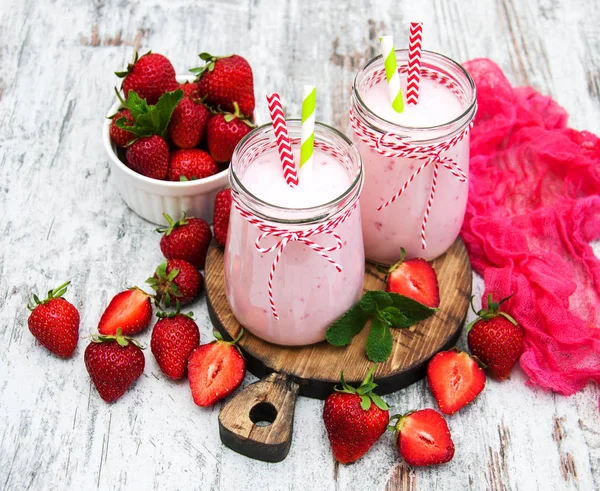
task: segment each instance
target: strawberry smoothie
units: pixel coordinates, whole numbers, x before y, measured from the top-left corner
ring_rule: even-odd
[[[233,312],[240,323],[254,334],[270,342],[283,345],[305,345],[322,341],[327,327],[358,300],[362,292],[364,272],[364,255],[360,212],[357,202],[362,184],[362,167],[358,153],[348,140],[331,128],[317,124],[314,141],[326,140],[334,151],[315,148],[312,173],[308,175],[301,169],[298,188],[290,188],[285,181],[277,152],[272,146],[272,126],[267,125],[257,129],[238,145],[232,161],[230,180],[236,198],[241,208],[268,225],[290,232],[303,233],[349,212],[346,219],[332,230],[343,242],[341,249],[326,254],[342,267],[341,271],[301,240],[292,240],[285,245],[273,277],[273,299],[279,319],[274,318],[269,299],[268,279],[277,251],[259,253],[254,244],[262,232],[233,206],[231,213],[225,255],[225,276],[227,297]],[[288,121],[295,161],[299,162],[300,123]],[[334,247],[337,241],[331,234],[319,233],[308,238],[321,247]],[[283,237],[267,236],[260,240],[260,247],[268,248],[280,242]]]
[[[427,159],[383,155],[353,131],[353,138],[362,157],[365,169],[365,184],[360,198],[366,257],[374,262],[389,265],[399,260],[401,247],[405,249],[408,257],[421,257],[431,260],[444,253],[452,244],[458,235],[464,218],[468,194],[468,182],[462,182],[446,168],[440,166],[435,194],[426,226],[426,249],[422,245],[421,229],[431,190],[434,168],[431,163],[414,179],[396,201],[378,211],[378,207],[390,200]],[[441,143],[455,136],[467,128],[474,114],[475,95],[470,76],[455,62],[434,53],[424,52],[424,66],[435,72],[438,63],[443,64],[444,74],[456,77],[453,91],[436,79],[421,77],[418,105],[405,104],[403,113],[396,113],[390,105],[386,79],[367,82],[368,76],[383,66],[380,59],[371,60],[356,77],[352,102],[354,114],[378,135],[389,133],[400,136],[402,140],[421,146]],[[457,164],[464,174],[468,176],[469,154],[469,137],[467,135],[452,147],[439,153],[441,158],[447,157]],[[398,50],[398,66],[406,65],[405,51]],[[406,74],[401,71],[400,78],[404,93],[406,93]],[[384,141],[394,141],[389,136]]]

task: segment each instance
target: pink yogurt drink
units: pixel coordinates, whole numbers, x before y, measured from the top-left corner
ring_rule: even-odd
[[[312,172],[300,171],[298,188],[290,188],[284,179],[271,124],[259,127],[246,136],[235,149],[230,168],[230,181],[234,197],[225,252],[225,277],[227,298],[236,318],[245,328],[264,340],[281,345],[306,345],[322,341],[326,328],[358,300],[362,292],[364,275],[364,254],[360,211],[358,201],[363,179],[361,159],[353,144],[333,128],[317,123],[315,130],[315,147]],[[292,119],[288,124],[295,160],[299,163],[300,122]],[[282,253],[275,267],[270,289],[269,278],[278,252]],[[321,248],[336,248],[332,251],[322,251]]]
[[[408,257],[423,257],[430,260],[442,255],[457,238],[463,222],[468,194],[469,139],[468,131],[476,110],[475,86],[469,74],[457,63],[439,54],[423,51],[422,71],[418,105],[405,104],[403,113],[396,113],[391,106],[382,58],[378,57],[371,60],[360,70],[355,78],[351,103],[351,122],[353,139],[361,155],[365,169],[365,184],[360,198],[366,257],[373,262],[388,265],[399,261],[401,248],[405,249]],[[406,93],[407,50],[397,50],[396,54],[403,94]],[[435,192],[432,198],[432,186],[435,180]]]

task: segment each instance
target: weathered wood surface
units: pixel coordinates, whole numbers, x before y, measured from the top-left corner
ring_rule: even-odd
[[[301,397],[297,405],[294,440],[288,459],[276,465],[249,460],[223,447],[219,440],[217,418],[220,406],[206,410],[194,406],[185,383],[166,382],[148,351],[146,373],[127,395],[109,407],[93,391],[83,365],[84,338],[71,362],[52,357],[36,344],[26,328],[25,300],[32,290],[40,292],[71,278],[70,298],[80,307],[82,337],[94,332],[101,308],[118,289],[142,283],[161,258],[153,227],[130,212],[107,182],[110,170],[100,139],[101,124],[117,80],[111,73],[131,59],[133,46],[168,54],[179,72],[197,64],[197,52],[241,52],[254,66],[261,111],[264,91],[276,89],[285,94],[290,114],[298,114],[302,84],[311,81],[319,86],[318,118],[345,128],[349,88],[355,69],[376,50],[376,37],[384,31],[406,39],[409,19],[425,20],[425,46],[461,60],[485,55],[497,61],[511,79],[550,94],[569,110],[573,127],[600,132],[600,8],[598,0],[407,0],[319,1],[288,0],[135,1],[1,0],[0,11],[0,227],[2,231],[0,285],[0,489],[147,489],[438,490],[591,490],[600,486],[600,427],[596,385],[568,399],[528,388],[519,370],[505,384],[491,382],[476,403],[448,420],[458,449],[452,463],[441,468],[411,469],[400,462],[388,434],[358,463],[345,467],[334,464],[320,416],[323,402]],[[398,413],[434,403],[423,381],[386,398]],[[212,330],[203,299],[193,306],[205,341]],[[482,291],[481,279],[474,278],[474,294]]]
[[[373,381],[379,385],[379,393],[387,394],[408,386],[424,376],[427,363],[439,351],[454,346],[461,332],[471,298],[472,275],[466,248],[459,237],[447,252],[432,262],[438,275],[441,302],[438,313],[408,329],[392,329],[393,347],[388,361],[378,364]],[[370,321],[347,347],[334,347],[325,342],[305,347],[279,347],[260,339],[249,332],[245,332],[238,344],[246,357],[250,371],[260,377],[272,372],[284,374],[300,385],[300,394],[315,398],[325,399],[339,382],[340,372],[344,371],[345,381],[359,385],[373,363],[366,357],[365,348],[370,328]],[[206,290],[208,310],[214,325],[225,336],[235,340],[240,335],[242,328],[233,313],[226,298],[222,249],[214,243],[207,254],[206,279]],[[378,270],[374,264],[367,262],[363,291],[384,290],[386,286],[386,275]]]

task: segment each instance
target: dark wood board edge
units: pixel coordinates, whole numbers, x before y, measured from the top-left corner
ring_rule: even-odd
[[[425,375],[428,362],[433,356],[421,361],[408,368],[404,372],[385,377],[374,379],[378,386],[375,392],[381,395],[385,395],[402,389],[422,379]],[[310,382],[304,379],[286,374],[289,378],[300,386],[300,395],[307,397],[324,400],[331,394],[336,384],[328,381],[313,379]],[[263,378],[275,371],[268,368],[264,363],[242,348],[243,355],[246,360],[247,368],[250,372],[259,378]],[[207,296],[207,303],[209,315],[214,327],[228,340],[232,339],[227,331],[220,322],[212,305],[209,294]],[[466,313],[461,323],[461,327],[449,337],[440,349],[442,351],[454,347],[462,332]]]

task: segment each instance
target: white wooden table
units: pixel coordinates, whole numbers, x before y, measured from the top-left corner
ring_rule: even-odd
[[[285,93],[289,114],[298,114],[302,84],[313,81],[319,88],[318,118],[345,129],[350,83],[357,68],[376,51],[378,34],[392,33],[405,40],[409,20],[422,19],[425,23],[424,46],[462,60],[483,56],[495,59],[514,83],[529,84],[552,96],[570,111],[572,126],[600,133],[600,3],[596,0],[381,0],[377,1],[159,0],[134,1],[6,0],[0,1],[0,252],[0,489],[169,489],[416,490],[517,490],[599,489],[600,431],[597,385],[569,398],[527,388],[523,373],[516,369],[510,381],[501,384],[491,381],[477,402],[449,419],[457,453],[449,466],[411,470],[399,460],[389,433],[361,460],[352,466],[338,466],[333,460],[321,418],[322,401],[300,398],[297,407],[294,439],[289,457],[281,464],[266,464],[239,456],[220,444],[217,421],[220,405],[205,410],[194,406],[186,382],[166,382],[149,351],[145,373],[132,390],[114,405],[104,404],[92,387],[82,361],[86,340],[82,339],[72,361],[59,360],[37,345],[26,328],[26,300],[33,290],[41,293],[69,279],[73,282],[68,296],[80,309],[82,338],[94,331],[103,306],[114,293],[133,284],[142,284],[161,258],[154,227],[129,211],[109,183],[109,166],[100,139],[101,124],[118,80],[111,72],[125,66],[135,47],[167,54],[179,73],[198,64],[197,52],[239,53],[248,58],[254,69],[259,109],[265,109],[263,96],[268,89]],[[387,397],[397,413],[435,404],[423,381]],[[204,342],[210,339],[211,328],[203,298],[193,306]],[[474,278],[474,293],[482,293],[482,281]],[[150,331],[140,338],[148,343]]]

